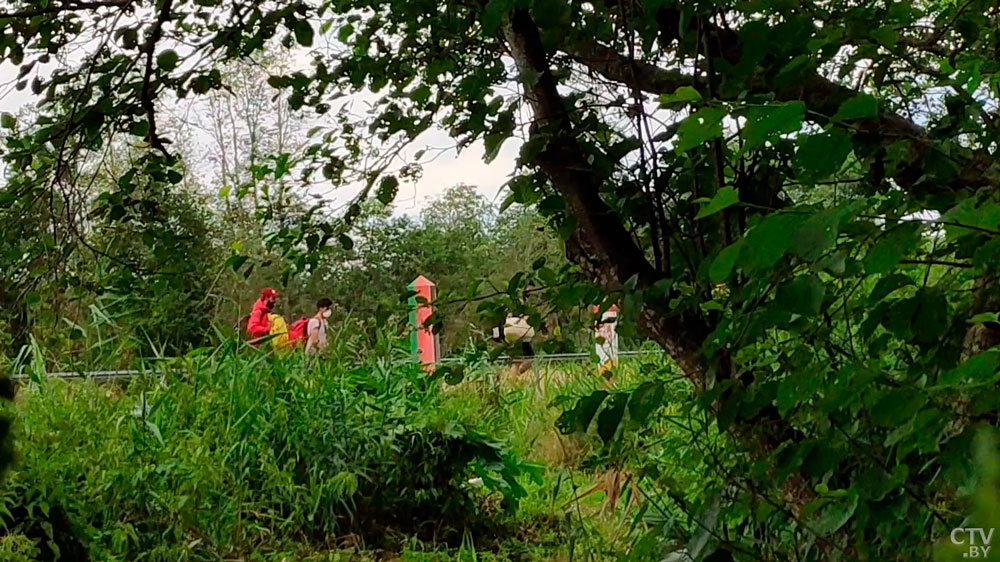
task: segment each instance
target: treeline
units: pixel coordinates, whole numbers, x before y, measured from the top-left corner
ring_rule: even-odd
[[[177,101],[182,114],[165,113],[160,126],[172,136],[176,155],[164,162],[124,134],[111,135],[96,149],[82,152],[49,186],[13,173],[0,189],[0,357],[16,358],[35,343],[52,367],[125,365],[138,357],[171,356],[233,336],[262,286],[273,286],[283,294],[277,309],[290,320],[310,312],[317,298],[327,296],[335,301],[337,330],[357,340],[357,348],[374,349],[375,339],[400,335],[408,329],[407,285],[421,274],[439,285],[441,339],[447,352],[484,329],[476,310],[488,295],[504,292],[515,273],[544,258],[554,271],[566,266],[562,243],[537,212],[515,204],[503,212],[471,186],[455,185],[415,214],[394,213],[390,197],[360,198],[348,222],[327,197],[332,185],[362,185],[368,177],[363,170],[338,170],[338,181],[320,185],[307,178],[309,145],[338,119],[305,115],[274,94],[261,67],[277,73],[288,66],[287,54],[277,50],[255,64],[233,62],[223,69],[228,88],[195,100]],[[15,151],[38,128],[39,110],[28,107],[5,120],[7,150]],[[38,150],[30,156],[35,167],[55,156]],[[397,173],[402,181],[417,179],[419,165]],[[372,150],[373,160],[392,157],[391,151]]]
[[[126,365],[138,357],[173,356],[237,333],[260,287],[273,286],[283,294],[276,311],[291,319],[310,313],[316,298],[327,296],[335,301],[334,329],[366,349],[374,349],[377,339],[405,334],[408,327],[408,284],[421,274],[438,284],[442,347],[448,352],[489,329],[481,323],[476,304],[485,297],[506,290],[507,280],[527,262],[543,258],[551,262],[564,261],[558,239],[544,233],[542,218],[519,207],[502,213],[472,186],[458,185],[447,190],[415,215],[397,215],[387,205],[366,205],[350,233],[326,249],[304,272],[291,275],[286,258],[270,248],[265,232],[281,231],[279,226],[261,224],[258,210],[225,204],[199,190],[183,186],[159,195],[156,209],[128,209],[132,219],[96,223],[92,231],[72,241],[74,249],[49,272],[0,311],[0,351],[12,358],[34,343],[55,367]],[[294,221],[303,206],[294,202],[278,212],[276,220]],[[8,252],[25,239],[4,239]],[[34,242],[45,235],[31,232]]]

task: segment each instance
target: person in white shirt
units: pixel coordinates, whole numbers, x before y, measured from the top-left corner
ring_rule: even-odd
[[[511,367],[511,376],[516,379],[530,369],[534,352],[531,341],[535,333],[529,322],[528,317],[522,316],[508,315],[503,330],[503,336],[509,345],[520,345],[520,357],[513,359]]]
[[[328,298],[322,298],[317,303],[317,311],[313,317],[308,320],[307,329],[306,353],[312,355],[317,354],[325,350],[327,346],[327,319],[332,315],[332,301]]]

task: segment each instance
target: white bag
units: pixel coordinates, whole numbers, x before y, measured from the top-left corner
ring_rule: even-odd
[[[509,343],[514,343],[520,341],[528,341],[534,337],[535,332],[528,322],[527,318],[521,317],[515,317],[509,316],[506,321],[504,329],[504,334],[505,340]]]

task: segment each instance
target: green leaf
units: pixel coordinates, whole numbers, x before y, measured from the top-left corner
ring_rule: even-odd
[[[699,307],[702,311],[706,312],[715,311],[722,311],[726,309],[720,302],[713,300],[699,303]]]
[[[354,33],[354,26],[349,23],[339,29],[338,36],[338,40],[343,43],[347,43],[350,38]]]
[[[675,150],[679,153],[683,153],[708,141],[722,136],[722,120],[726,113],[723,109],[712,107],[704,107],[687,117],[678,128],[677,133],[678,139],[675,145]]]
[[[924,174],[923,180],[945,183],[949,182],[957,178],[960,172],[960,165],[958,160],[951,154],[945,152],[946,149],[930,150],[923,154],[922,166]]]
[[[376,196],[377,200],[384,205],[387,205],[391,203],[397,195],[398,191],[399,182],[395,176],[387,176],[382,179],[378,188]]]
[[[750,108],[746,113],[747,122],[742,131],[742,136],[745,141],[744,150],[751,150],[761,147],[766,142],[784,134],[800,131],[805,113],[805,106],[803,102],[796,101],[787,103],[770,105]]]
[[[852,490],[846,498],[840,501],[830,501],[824,507],[818,520],[815,524],[815,531],[820,535],[830,535],[838,531],[849,521],[856,511],[858,504],[858,496],[857,492]]]
[[[854,97],[847,100],[841,104],[837,112],[833,117],[833,121],[845,121],[859,119],[869,119],[877,117],[879,109],[878,102],[875,98],[868,94],[861,93]]]
[[[949,323],[947,299],[943,293],[933,288],[921,288],[915,297],[917,306],[913,319],[913,333],[915,341],[926,344],[935,344],[948,331]]]
[[[949,388],[961,385],[972,384],[992,384],[996,381],[1000,366],[1000,351],[993,349],[970,357],[958,366],[943,374],[938,379],[936,388]]]
[[[1000,206],[990,194],[983,198],[977,197],[971,197],[964,200],[946,212],[941,219],[945,224],[946,235],[950,238],[960,238],[972,234],[980,233],[982,229],[996,231],[1000,226]]]
[[[131,126],[130,133],[134,136],[144,138],[148,135],[149,129],[149,125],[148,121],[139,121],[135,123]]]
[[[234,255],[229,258],[226,262],[227,266],[231,267],[234,272],[237,272],[248,259],[248,256],[242,255]]]
[[[895,47],[898,41],[898,33],[890,26],[883,26],[871,33],[871,37],[882,45],[891,48]]]
[[[607,391],[595,391],[589,395],[581,398],[573,408],[563,412],[557,420],[556,425],[562,433],[567,434],[578,432],[586,432],[598,409],[608,395]]]
[[[483,31],[486,35],[493,35],[498,32],[508,11],[513,7],[513,0],[490,0],[482,12],[481,20]]]
[[[817,391],[824,381],[824,374],[800,369],[792,369],[785,377],[778,382],[774,398],[774,404],[777,408],[779,413],[783,416],[788,412],[815,399]]]
[[[212,78],[207,75],[199,75],[192,80],[191,87],[193,92],[197,94],[203,94],[208,92],[212,88],[213,82]]]
[[[837,251],[816,264],[818,271],[825,271],[836,277],[842,276],[846,271],[847,264],[845,254],[841,251]]]
[[[686,543],[686,549],[689,560],[699,560],[706,561],[711,553],[710,547],[712,539],[718,535],[717,531],[718,521],[722,505],[722,494],[716,491],[706,502],[702,511],[697,518],[697,524],[693,526],[694,531]]]
[[[807,261],[813,261],[822,257],[836,242],[840,223],[847,210],[841,207],[834,207],[820,212],[807,219],[798,230],[789,244],[789,250]]]
[[[3,112],[0,116],[0,127],[12,130],[16,128],[17,122],[16,118],[11,114],[7,112]]]
[[[798,178],[805,183],[813,183],[824,179],[838,172],[852,150],[851,136],[838,128],[821,134],[804,136],[799,138],[799,147],[795,155],[794,164]]]
[[[611,441],[616,433],[624,414],[629,398],[628,394],[615,394],[606,405],[598,417],[597,422],[597,432],[605,444]]]
[[[715,283],[720,283],[726,281],[741,254],[741,250],[748,245],[742,239],[721,250],[709,267],[709,279]]]
[[[779,212],[770,215],[765,218],[745,236],[746,250],[742,253],[739,263],[747,270],[763,270],[771,268],[784,254],[795,240],[797,232],[806,219],[803,215],[795,213],[783,213]]]
[[[295,19],[293,30],[297,43],[304,47],[310,47],[313,45],[314,31],[308,20],[304,19]]]
[[[681,86],[671,94],[662,94],[659,99],[661,108],[673,109],[684,106],[692,102],[702,101],[703,97],[697,90],[689,86]]]
[[[879,396],[875,397],[875,402],[870,410],[872,422],[883,427],[896,427],[911,419],[928,402],[928,394],[920,389],[903,387],[886,389]]]
[[[922,230],[922,225],[918,223],[904,223],[892,229],[873,246],[866,256],[865,261],[865,269],[867,273],[872,274],[887,273],[902,261],[905,256],[920,246]]]
[[[484,156],[484,161],[488,163],[492,162],[497,156],[504,142],[512,136],[515,126],[515,121],[513,111],[502,111],[498,117],[496,123],[489,133],[483,137],[485,151]]]
[[[543,31],[550,32],[560,32],[570,24],[572,13],[572,8],[570,4],[567,0],[533,0],[530,6],[531,14],[534,18],[536,23]]]
[[[965,39],[970,42],[974,41],[979,38],[981,30],[978,23],[974,20],[970,18],[966,18],[962,17],[956,23],[956,29],[963,37]]]
[[[705,204],[701,208],[694,219],[700,219],[714,214],[739,202],[739,196],[735,189],[731,187],[723,187],[717,191],[715,195]]]
[[[740,406],[743,400],[743,393],[732,388],[731,394],[724,399],[717,413],[717,419],[716,421],[719,432],[726,432],[732,425],[740,411]]]
[[[909,339],[911,333],[913,317],[917,307],[917,302],[915,298],[909,298],[893,301],[887,301],[888,308],[881,320],[882,325],[888,330],[898,337],[904,339]]]
[[[632,394],[628,403],[629,414],[630,418],[638,423],[643,423],[655,409],[662,405],[665,389],[663,383],[648,381],[639,386]]]
[[[804,316],[815,316],[819,314],[825,295],[826,287],[816,274],[799,275],[793,280],[778,287],[775,300],[784,310]]]
[[[970,318],[967,322],[972,324],[995,323],[1000,322],[1000,318],[998,318],[998,313],[994,312],[983,313],[977,314]]]
[[[794,471],[799,468],[810,453],[815,445],[812,441],[805,441],[800,443],[794,443],[783,449],[778,452],[774,461],[774,466],[775,470],[774,477],[777,482],[782,482]]]
[[[802,80],[814,71],[814,57],[810,54],[802,54],[795,57],[785,65],[781,69],[775,77],[773,81],[774,86],[780,88],[791,87],[802,82]]]
[[[178,54],[173,49],[168,49],[159,53],[156,59],[158,68],[165,72],[169,72],[173,70],[177,67],[179,60]]]
[[[897,483],[886,472],[881,466],[870,466],[861,472],[858,478],[858,485],[859,495],[867,499],[874,501],[880,501],[887,494],[897,487]]]
[[[164,447],[165,442],[159,429],[158,426],[148,419],[144,421],[146,426],[160,445]]]
[[[134,27],[129,27],[120,30],[118,33],[122,42],[122,46],[126,49],[134,49],[138,43],[138,30]]]
[[[893,292],[902,287],[916,284],[911,277],[899,273],[895,273],[879,279],[869,296],[868,300],[869,304],[874,304],[880,301]]]

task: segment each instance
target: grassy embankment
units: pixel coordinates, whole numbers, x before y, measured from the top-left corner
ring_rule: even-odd
[[[616,559],[659,533],[649,533],[678,513],[640,501],[643,492],[628,475],[648,472],[650,464],[684,486],[697,482],[696,459],[670,441],[665,412],[645,426],[668,436],[653,443],[630,442],[627,450],[607,448],[593,432],[563,435],[554,428],[562,409],[606,383],[586,364],[539,364],[539,386],[529,376],[517,381],[504,380],[502,371],[481,365],[467,367],[464,383],[453,385],[429,377],[404,361],[380,360],[356,368],[331,361],[308,365],[299,358],[277,358],[225,348],[194,354],[175,366],[163,380],[151,376],[120,384],[51,381],[23,388],[14,407],[19,461],[7,479],[4,498],[6,535],[0,538],[0,558],[15,561],[52,559],[58,551],[62,560],[329,560],[379,558],[410,560],[529,560]],[[628,362],[619,369],[615,389],[625,391],[650,378],[673,378],[670,369],[654,360]],[[623,493],[614,508],[600,485]],[[482,488],[468,482],[481,477]],[[578,498],[597,484],[598,491]]]

